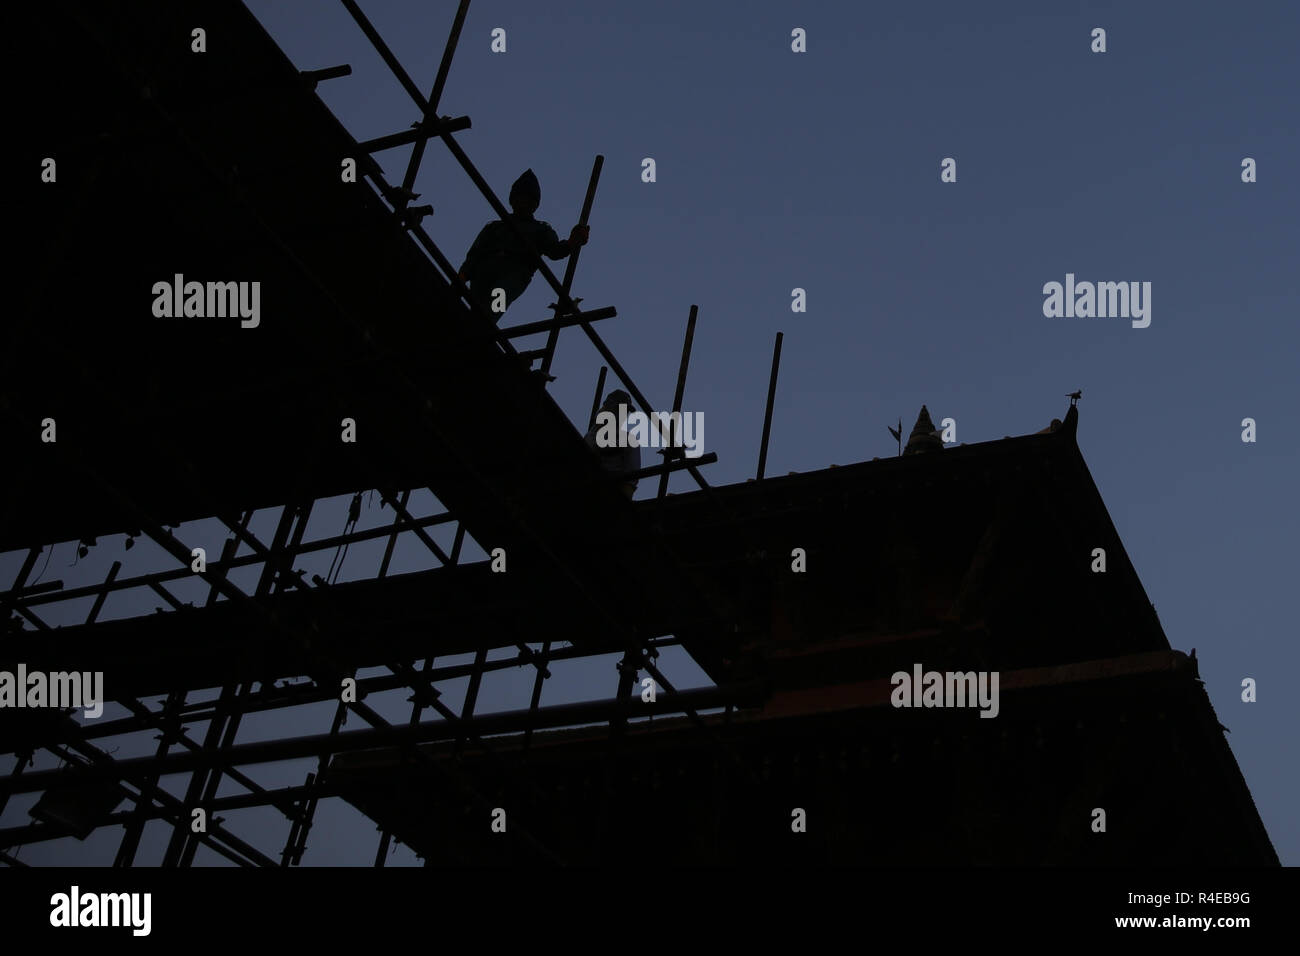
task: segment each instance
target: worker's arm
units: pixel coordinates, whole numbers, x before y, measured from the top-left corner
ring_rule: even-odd
[[[584,225],[575,225],[566,241],[557,239],[546,251],[546,255],[553,260],[563,259],[575,252],[588,241],[590,228]]]

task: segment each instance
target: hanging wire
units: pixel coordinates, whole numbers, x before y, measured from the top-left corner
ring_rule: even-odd
[[[45,562],[40,572],[32,583],[32,585],[39,583],[49,565],[51,559],[56,546],[57,545],[50,545]]]
[[[348,550],[349,542],[345,541],[336,548],[335,556],[324,579],[331,585],[335,583],[341,570]],[[359,519],[363,492],[356,492],[349,506],[348,515],[342,534],[347,535],[354,529]]]

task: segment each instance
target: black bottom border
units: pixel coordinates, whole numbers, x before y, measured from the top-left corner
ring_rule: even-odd
[[[569,943],[589,934],[597,940],[604,925],[624,926],[631,945],[640,927],[645,945],[663,944],[665,932],[689,932],[693,926],[761,940],[783,924],[815,949],[832,943],[822,935],[840,925],[853,936],[899,933],[926,939],[1033,939],[1052,932],[1066,939],[1083,935],[1232,939],[1234,934],[1264,932],[1283,939],[1300,895],[1298,869],[811,869],[769,868],[671,869],[652,859],[652,848],[629,848],[627,864],[615,869],[526,870],[364,869],[223,870],[0,868],[0,912],[9,939],[80,934],[79,943],[164,941],[205,943],[249,940],[268,933],[306,945],[356,939],[378,943],[425,939],[430,946],[450,931],[497,941],[504,934]],[[89,894],[149,894],[149,935],[137,935],[131,926],[53,926],[52,921],[70,913],[72,886],[84,913]],[[1225,925],[1244,917],[1249,925]]]

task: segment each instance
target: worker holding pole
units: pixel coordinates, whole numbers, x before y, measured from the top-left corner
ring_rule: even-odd
[[[549,223],[533,217],[540,204],[540,184],[532,170],[528,168],[512,185],[509,197],[512,225],[503,220],[493,220],[482,229],[471,246],[459,274],[468,285],[472,294],[490,312],[499,318],[527,287],[537,269],[537,255],[542,254],[553,260],[565,259],[588,242],[589,225],[575,225],[567,240],[561,240]],[[532,248],[521,241],[520,232]]]

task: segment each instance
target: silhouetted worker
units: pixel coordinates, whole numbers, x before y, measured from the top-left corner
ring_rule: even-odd
[[[604,469],[614,474],[626,474],[639,470],[641,466],[640,448],[633,441],[627,430],[621,426],[632,409],[630,396],[622,390],[613,390],[606,398],[596,416],[595,421],[585,437],[587,444],[597,453]],[[638,482],[635,478],[622,483],[621,487],[627,498],[632,499]],[[620,405],[627,407],[621,422],[619,411]]]
[[[510,191],[511,221],[532,245],[531,249],[522,243],[509,223],[504,220],[491,221],[481,230],[468,251],[460,276],[469,286],[472,294],[499,321],[500,315],[525,290],[537,268],[536,254],[540,253],[554,260],[565,259],[588,241],[589,227],[580,225],[574,226],[567,240],[561,240],[549,223],[535,219],[533,214],[540,205],[540,185],[532,170],[528,169],[513,184]],[[504,290],[504,301],[494,293],[495,288]]]

